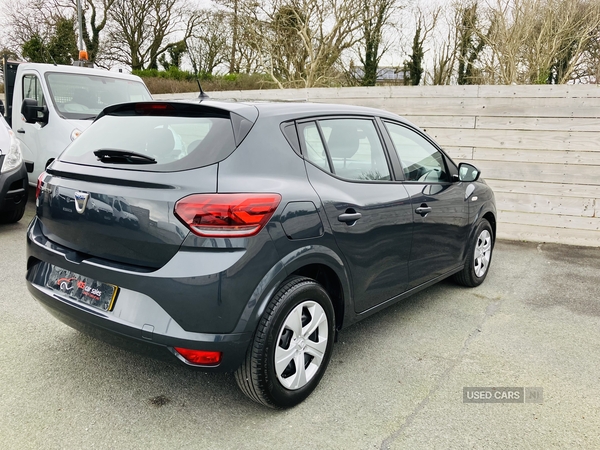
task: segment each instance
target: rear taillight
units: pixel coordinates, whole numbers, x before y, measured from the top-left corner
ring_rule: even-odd
[[[246,193],[244,194],[194,194],[179,200],[175,206],[174,213],[194,234],[204,237],[225,237],[229,238],[254,236],[266,225],[281,201],[281,196],[277,194],[260,194]]]
[[[41,192],[43,181],[42,181],[45,176],[46,176],[46,172],[44,170],[40,175],[37,180],[36,191],[35,196],[36,200],[38,199]]]

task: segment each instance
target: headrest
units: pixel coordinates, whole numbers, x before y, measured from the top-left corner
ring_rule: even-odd
[[[337,122],[332,128],[327,144],[332,158],[351,158],[357,151],[360,145],[358,132],[355,125],[351,123]]]
[[[165,128],[156,128],[152,130],[148,137],[148,143],[147,147],[150,154],[155,155],[166,155],[170,153],[174,150],[175,141],[172,132],[168,128],[164,127]]]

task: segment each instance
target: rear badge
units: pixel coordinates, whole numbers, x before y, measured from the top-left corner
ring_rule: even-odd
[[[74,196],[76,209],[79,214],[83,214],[84,211],[89,197],[89,193],[79,192],[75,192]]]

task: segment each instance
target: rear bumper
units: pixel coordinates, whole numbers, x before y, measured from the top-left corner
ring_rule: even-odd
[[[19,168],[6,173],[0,173],[0,212],[11,212],[17,210],[18,208],[22,208],[23,204],[27,202],[28,194],[28,181],[27,172],[23,164]]]
[[[177,321],[148,293],[126,287],[118,281],[113,281],[116,271],[106,278],[106,267],[100,272],[93,264],[77,260],[77,255],[71,255],[62,248],[45,239],[41,233],[39,221],[35,218],[28,229],[27,240],[28,268],[26,277],[28,289],[36,300],[58,319],[70,326],[107,342],[127,349],[163,360],[178,361],[206,371],[234,371],[242,362],[252,338],[252,332],[248,331],[224,333],[189,331],[181,327]],[[88,277],[101,281],[109,280],[121,286],[114,307],[111,311],[105,311],[75,300],[61,292],[47,286],[46,275],[49,264]],[[190,364],[174,351],[174,346],[190,349],[222,352],[222,358],[219,366],[202,366]],[[179,301],[191,295],[188,291],[179,290],[171,294],[172,298],[178,297]],[[164,279],[148,277],[145,282],[151,286],[165,283]],[[202,303],[196,297],[189,300],[200,307]],[[198,286],[191,285],[190,291],[198,293]],[[134,277],[138,274],[128,273],[128,277]],[[197,310],[197,314],[203,314],[202,310]]]
[[[244,359],[252,335],[244,334],[202,334],[198,333],[185,339],[167,334],[160,334],[152,332],[149,327],[139,328],[110,318],[110,314],[99,311],[91,311],[92,308],[62,298],[49,290],[34,284],[27,280],[27,286],[32,296],[55,317],[71,327],[103,341],[130,351],[157,359],[174,363],[178,362],[206,371],[230,372],[236,370]],[[181,357],[177,357],[175,352],[174,347],[223,352],[221,363],[217,366],[202,366],[186,363]]]

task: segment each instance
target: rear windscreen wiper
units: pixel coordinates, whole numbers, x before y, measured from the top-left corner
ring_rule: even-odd
[[[154,164],[158,162],[155,159],[149,156],[130,151],[113,149],[102,149],[94,151],[94,153],[100,161],[104,163],[127,164]]]

